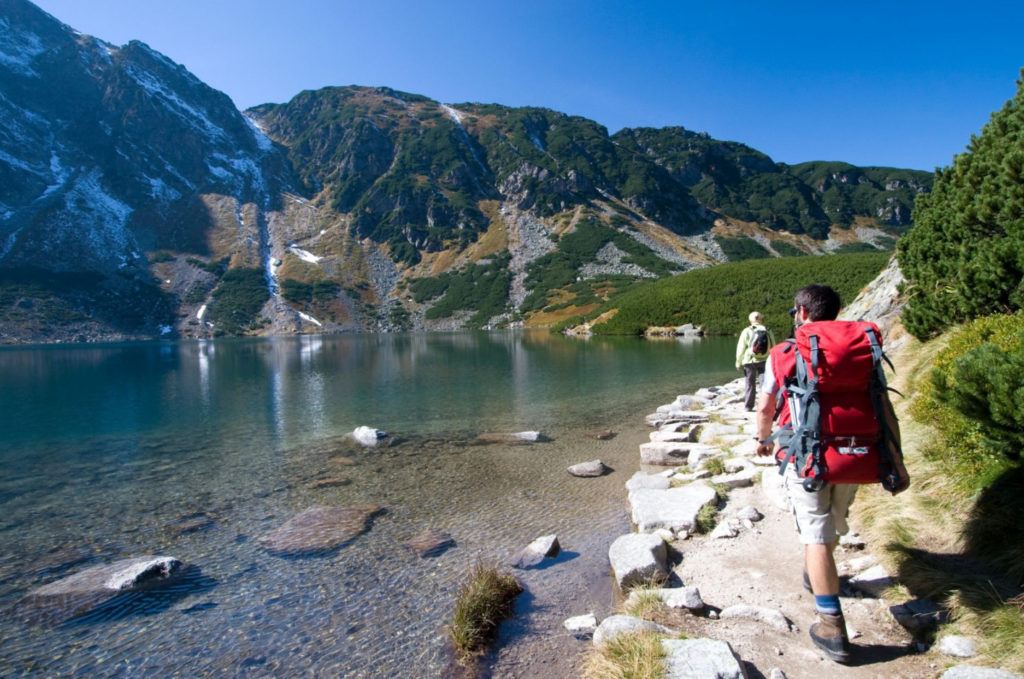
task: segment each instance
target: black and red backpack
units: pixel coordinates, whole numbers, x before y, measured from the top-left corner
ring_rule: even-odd
[[[897,493],[909,486],[909,478],[903,465],[898,422],[889,399],[883,364],[889,362],[882,350],[880,331],[874,323],[863,321],[817,321],[800,325],[782,353],[793,352],[792,368],[786,359],[783,386],[785,401],[779,422],[782,427],[772,438],[779,441],[780,474],[793,463],[807,491],[816,491],[826,482],[861,484],[880,482],[890,492]]]

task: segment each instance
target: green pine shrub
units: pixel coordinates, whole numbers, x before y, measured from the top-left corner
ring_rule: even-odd
[[[913,214],[914,227],[900,242],[897,255],[911,295],[902,317],[906,329],[919,339],[926,339],[951,326],[994,313],[1011,313],[1024,307],[1024,83],[1019,79],[1016,96],[996,111],[978,136],[973,136],[967,150],[955,157],[952,166],[937,170],[932,193],[918,197]]]
[[[933,425],[942,438],[927,453],[943,463],[951,476],[966,493],[974,492],[989,485],[997,477],[1019,461],[1024,444],[1024,381],[1024,314],[996,315],[982,318],[954,332],[947,347],[936,356],[930,383],[924,384],[912,407],[914,419]]]
[[[1018,520],[1024,508],[1024,467],[1020,461],[1024,443],[1024,314],[998,315],[981,318],[955,331],[946,347],[936,356],[929,384],[925,384],[910,411],[915,419],[933,426],[938,435],[921,453],[938,466],[956,494],[973,500],[963,531],[964,550],[968,554],[984,558],[1018,581],[1024,577],[1024,525]]]

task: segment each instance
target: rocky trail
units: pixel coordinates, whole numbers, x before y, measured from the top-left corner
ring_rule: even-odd
[[[843,537],[835,555],[841,578],[841,600],[853,649],[851,664],[835,664],[813,645],[807,630],[815,620],[814,596],[802,586],[803,553],[775,464],[754,456],[754,414],[744,411],[739,395],[743,387],[739,381],[679,398],[646,418],[653,430],[650,443],[641,444],[642,469],[626,484],[636,533],[615,540],[660,536],[669,547],[663,565],[616,563],[615,542],[609,552],[620,601],[630,593],[634,575],[660,571],[668,580],[658,597],[666,604],[643,616],[610,615],[601,620],[582,616],[565,621],[575,634],[540,640],[534,661],[520,653],[513,673],[499,661],[489,676],[544,677],[583,676],[583,663],[592,646],[623,632],[658,624],[667,638],[683,635],[690,650],[672,651],[668,677],[734,677],[782,679],[825,677],[872,678],[1013,679],[1014,675],[1001,670],[970,666],[973,643],[962,637],[939,638],[934,644],[926,643],[920,631],[934,625],[939,613],[922,602],[901,600],[878,555],[857,535],[857,501],[851,511],[851,533]],[[685,487],[729,488],[726,499],[718,503],[717,526],[705,535],[696,533],[697,504],[683,519],[669,507],[674,502],[656,493],[668,491],[671,482],[673,494]],[[554,647],[560,648],[559,660],[552,660]],[[720,457],[722,465],[703,462]],[[900,502],[887,496],[881,502]],[[713,476],[706,468],[723,472]],[[864,488],[863,497],[875,489]]]

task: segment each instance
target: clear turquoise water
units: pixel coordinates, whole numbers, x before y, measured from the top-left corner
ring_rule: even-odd
[[[450,661],[444,632],[457,586],[473,563],[506,561],[537,536],[557,533],[565,554],[546,568],[518,573],[528,591],[500,642],[509,648],[559,633],[562,618],[592,611],[603,616],[612,604],[606,554],[610,540],[629,529],[623,484],[638,467],[637,444],[647,438],[642,416],[683,393],[733,379],[733,340],[649,341],[631,338],[571,340],[540,333],[504,332],[415,335],[306,337],[237,341],[0,349],[0,607],[6,611],[30,589],[91,566],[145,554],[168,554],[200,567],[204,585],[172,601],[114,619],[45,627],[0,616],[0,676],[411,676],[446,676]],[[307,507],[368,502],[386,507],[368,532],[335,552],[308,558],[278,558],[259,548],[257,539]],[[436,558],[419,558],[402,544],[427,527],[449,532],[457,545]],[[541,430],[551,441],[530,446],[466,445],[478,433]],[[359,425],[378,427],[404,440],[400,445],[376,450],[351,447],[343,436]],[[564,467],[599,457],[616,471],[598,479],[574,479]],[[181,533],[175,527],[200,513],[209,524],[204,530]],[[609,427],[619,434],[609,442],[586,438],[585,432]],[[348,485],[317,484],[343,476]]]

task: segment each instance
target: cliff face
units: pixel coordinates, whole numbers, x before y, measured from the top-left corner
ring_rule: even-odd
[[[593,121],[544,109],[472,104],[445,105],[425,97],[384,88],[343,87],[301,93],[289,102],[239,112],[226,95],[210,88],[182,67],[138,41],[117,47],[70,29],[25,0],[0,0],[0,237],[0,342],[323,331],[453,328],[525,321],[539,323],[579,310],[635,282],[732,259],[889,246],[908,225],[913,196],[931,186],[929,173],[824,163],[784,166],[751,148],[678,128],[625,130],[613,135]]]

